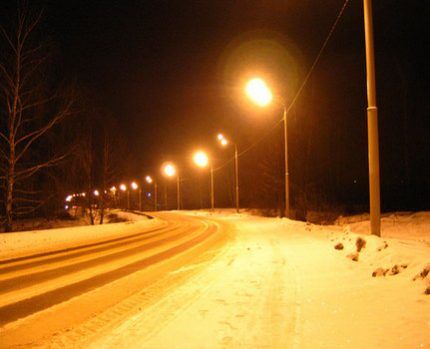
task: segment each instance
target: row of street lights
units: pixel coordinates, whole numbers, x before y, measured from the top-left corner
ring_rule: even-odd
[[[378,135],[377,114],[375,84],[375,75],[373,45],[373,29],[371,0],[363,0],[364,8],[366,48],[367,81],[368,103],[368,131],[369,153],[369,174],[371,230],[372,234],[376,235],[380,235],[380,210],[379,165]],[[273,93],[264,80],[260,78],[253,78],[246,84],[245,91],[247,96],[256,104],[261,107],[266,107],[273,101]],[[283,105],[284,145],[285,184],[285,216],[290,218],[289,172],[288,167],[288,143],[287,120],[287,109],[285,103],[277,98],[277,102]],[[193,155],[193,160],[196,165],[201,168],[210,167],[210,177],[211,207],[213,210],[215,206],[214,185],[214,172],[213,161],[210,161],[208,155],[203,151],[198,151]],[[181,209],[181,200],[180,179],[178,171],[176,167],[171,161],[162,165],[162,173],[167,177],[176,177],[177,185],[177,209]],[[239,178],[238,151],[236,143],[232,143],[234,147],[235,191],[235,202],[236,210],[238,213],[240,208],[239,187]],[[144,178],[148,184],[154,183],[154,207],[157,211],[157,185],[150,175]],[[228,146],[230,142],[223,134],[218,134],[217,138],[221,146]],[[130,192],[124,183],[119,186],[121,191],[127,191],[127,207],[130,208]],[[132,191],[138,189],[138,184],[132,181],[131,186]],[[139,198],[139,208],[142,209],[141,192]],[[69,195],[66,199],[66,202],[70,202],[73,197]],[[94,191],[94,195],[99,196],[98,191]],[[113,186],[111,189],[117,189]]]

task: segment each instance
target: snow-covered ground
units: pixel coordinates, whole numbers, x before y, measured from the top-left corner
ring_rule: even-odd
[[[143,227],[149,227],[164,224],[159,219],[150,219],[146,216],[120,211],[113,211],[112,213],[121,219],[126,221],[122,223],[112,223],[100,225],[73,226],[40,230],[23,231],[10,233],[0,233],[0,260],[4,259],[13,258],[29,255],[36,253],[53,251],[53,250],[66,248],[111,238],[120,235],[124,235],[133,234],[141,231]]]
[[[341,219],[333,226],[323,226],[276,218],[263,218],[245,214],[235,214],[230,211],[204,212],[189,211],[184,214],[214,219],[230,227],[235,236],[222,247],[214,258],[196,262],[170,273],[174,275],[185,274],[191,270],[197,270],[179,284],[160,291],[161,298],[146,306],[138,306],[125,318],[86,338],[79,337],[80,329],[76,329],[78,347],[91,348],[285,348],[430,348],[430,296],[424,293],[430,285],[430,273],[426,275],[425,269],[430,267],[430,212],[388,215],[382,222],[383,238],[368,235],[369,222],[359,217]],[[161,224],[156,220],[147,220],[142,222],[113,224],[102,227],[74,228],[76,234],[63,229],[54,234],[39,232],[50,238],[30,237],[39,247],[47,241],[51,247],[74,243],[72,239],[105,234],[116,234],[118,230],[133,229],[140,224]],[[30,244],[21,240],[32,235],[28,233],[20,239],[2,241],[2,248],[7,245],[10,254]],[[47,347],[59,342],[64,334],[58,333],[54,341],[46,343]],[[357,252],[357,239],[362,250]],[[145,289],[140,297],[145,297]]]

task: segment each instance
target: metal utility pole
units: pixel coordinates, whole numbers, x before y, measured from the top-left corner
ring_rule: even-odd
[[[376,101],[376,91],[374,53],[373,31],[372,0],[363,0],[364,10],[365,48],[366,46],[366,70],[368,106],[367,111],[368,135],[368,152],[369,174],[370,213],[371,234],[380,236],[380,181],[379,158],[378,123],[378,115]]]
[[[178,173],[177,178],[177,210],[180,210],[180,178]]]
[[[213,165],[211,165],[210,173],[211,181],[211,209],[214,210],[215,203],[214,196],[214,174]]]
[[[165,181],[164,186],[164,209],[167,210],[168,210],[168,200],[167,189],[167,185]]]
[[[157,205],[158,193],[158,186],[156,182],[154,182],[154,210],[157,211],[158,203]]]
[[[139,210],[142,211],[142,188],[139,188]]]
[[[237,146],[238,145],[234,144],[235,148],[235,194],[236,208],[236,212],[239,213],[240,206],[239,195],[239,178],[238,155],[238,151]]]
[[[131,190],[127,189],[127,210],[130,210],[130,191]]]
[[[288,143],[287,122],[287,111],[285,105],[283,107],[283,112],[284,134],[284,144],[285,150],[284,148],[285,176],[285,211],[284,213],[285,217],[290,218],[290,211],[289,190],[289,179],[288,158]]]

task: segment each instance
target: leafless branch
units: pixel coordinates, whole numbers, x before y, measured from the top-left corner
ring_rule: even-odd
[[[0,27],[0,31],[3,35],[6,40],[15,54],[17,53],[17,50],[15,44],[14,44],[6,30],[1,26]]]
[[[57,123],[69,114],[69,109],[67,108],[55,117],[50,120],[45,126],[39,129],[29,133],[26,135],[17,140],[15,144],[17,145],[22,142],[28,139],[28,140],[24,147],[21,151],[16,157],[16,162],[18,162],[26,152],[34,141],[35,141],[43,135],[49,130]]]
[[[13,202],[20,202],[35,203],[39,203],[43,201],[36,199],[24,198],[14,197],[13,200]]]
[[[0,132],[0,138],[4,139],[9,145],[9,139],[5,136],[3,132]]]
[[[43,163],[39,164],[36,165],[17,172],[15,173],[15,177],[16,181],[17,181],[30,177],[34,174],[40,170],[44,168],[52,167],[56,165],[60,162],[67,157],[67,154],[63,154],[61,155],[51,159],[50,160]]]

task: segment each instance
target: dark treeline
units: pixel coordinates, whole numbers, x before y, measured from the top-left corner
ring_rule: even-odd
[[[98,107],[95,98],[91,98],[92,94],[73,80],[68,82],[61,69],[61,55],[56,55],[55,44],[47,40],[43,32],[43,12],[23,6],[10,15],[10,22],[1,25],[0,84],[0,125],[1,147],[0,158],[1,223],[5,231],[12,231],[14,220],[38,217],[52,217],[63,213],[64,197],[70,192],[91,190],[97,185],[101,190],[120,173],[120,164],[123,159],[116,154],[123,148],[120,135],[120,128],[109,118],[105,118],[107,112]],[[88,207],[91,207],[91,196],[88,196]]]

